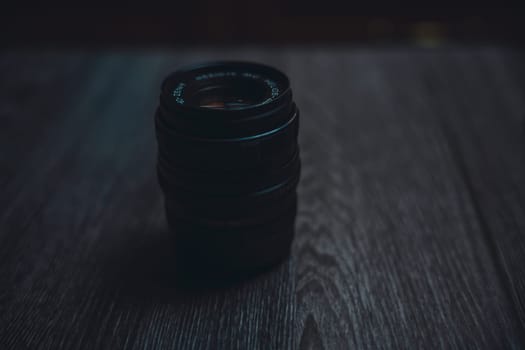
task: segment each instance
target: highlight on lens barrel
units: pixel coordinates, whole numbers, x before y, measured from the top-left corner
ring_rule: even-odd
[[[158,144],[158,179],[164,194],[167,220],[175,241],[176,255],[183,266],[229,273],[250,272],[276,264],[288,256],[293,238],[297,203],[297,187],[300,177],[300,163],[298,142],[299,112],[293,100],[289,80],[283,73],[269,66],[246,62],[212,62],[179,70],[168,76],[161,86],[160,103],[155,116],[156,133]]]

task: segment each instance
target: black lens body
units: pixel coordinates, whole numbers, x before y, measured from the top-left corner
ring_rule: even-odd
[[[166,78],[162,85],[159,105],[155,117],[158,146],[158,178],[165,197],[165,205],[168,223],[174,235],[176,252],[180,262],[190,267],[218,272],[249,272],[275,264],[288,255],[293,237],[297,203],[296,189],[300,176],[300,163],[298,143],[299,112],[293,101],[288,78],[276,69],[264,65],[244,62],[212,62],[177,71]]]

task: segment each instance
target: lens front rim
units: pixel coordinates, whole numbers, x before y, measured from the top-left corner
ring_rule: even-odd
[[[197,115],[209,117],[233,119],[242,118],[266,110],[270,110],[282,104],[286,104],[291,101],[291,89],[289,79],[285,74],[274,68],[263,64],[240,61],[215,61],[213,62],[205,63],[184,67],[171,74],[163,81],[161,89],[161,101],[165,103],[169,110],[174,112],[181,111],[193,115]],[[184,98],[184,92],[187,86],[193,82],[201,74],[208,72],[208,74],[221,69],[228,69],[228,72],[235,72],[239,73],[244,72],[252,74],[259,75],[261,79],[272,79],[279,87],[280,93],[270,100],[263,101],[263,102],[234,109],[214,109],[186,104]],[[182,89],[177,90],[180,85],[184,84]]]

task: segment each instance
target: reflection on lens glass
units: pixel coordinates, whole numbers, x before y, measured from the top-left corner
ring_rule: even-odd
[[[236,109],[240,109],[256,105],[268,98],[268,91],[267,87],[259,82],[256,82],[245,79],[241,79],[235,80],[231,79],[220,84],[215,84],[201,87],[195,92],[191,98],[190,103],[202,108],[230,110]]]
[[[222,109],[226,110],[246,107],[253,104],[241,98],[237,98],[233,100],[227,100],[229,99],[224,97],[218,96],[210,96],[210,97],[202,99],[199,104],[199,107],[205,108],[216,109]]]

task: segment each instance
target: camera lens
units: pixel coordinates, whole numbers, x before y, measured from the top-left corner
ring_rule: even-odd
[[[173,234],[178,258],[187,266],[223,272],[248,272],[277,263],[288,255],[293,236],[297,204],[296,188],[300,177],[300,163],[298,143],[299,112],[293,100],[288,78],[278,70],[265,65],[245,62],[212,62],[175,71],[165,79],[161,88],[160,103],[155,116],[156,133],[158,144],[158,179],[164,194],[167,220]]]

